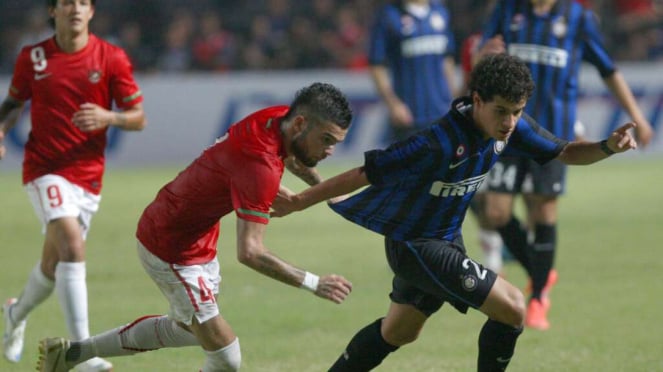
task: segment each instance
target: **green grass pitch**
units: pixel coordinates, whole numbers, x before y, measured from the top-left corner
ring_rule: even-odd
[[[552,293],[551,329],[546,332],[526,330],[520,339],[509,371],[663,371],[663,327],[660,320],[663,309],[663,242],[663,169],[660,158],[648,157],[621,159],[616,158],[594,166],[570,168],[568,194],[561,199],[558,255],[555,263],[561,278]],[[354,289],[344,304],[336,305],[258,274],[236,262],[234,216],[223,220],[219,252],[223,280],[218,304],[240,338],[243,356],[242,371],[326,371],[358,329],[386,313],[391,277],[383,252],[381,237],[352,224],[321,205],[270,223],[265,244],[285,260],[319,274],[338,273],[353,281]],[[95,217],[88,240],[88,281],[91,332],[95,333],[128,323],[141,315],[165,313],[167,303],[142,270],[136,258],[134,234],[136,222],[144,206],[152,200],[157,190],[179,170],[175,169],[110,169],[107,173],[100,211]],[[378,371],[475,371],[478,333],[485,317],[475,310],[464,316],[446,306],[429,320],[419,340],[387,358]],[[2,199],[0,218],[0,299],[18,295],[39,255],[43,237],[17,172],[1,171]],[[29,371],[35,368],[39,338],[66,334],[64,323],[55,295],[31,313],[26,333],[26,349],[19,365],[0,360],[1,371]],[[201,367],[204,357],[197,347],[159,351],[112,359],[116,371],[194,371]],[[464,233],[469,254],[480,261],[474,218],[467,216]],[[509,265],[506,278],[522,288],[526,282],[520,267]],[[321,170],[328,176],[345,169],[337,164],[321,164]],[[289,176],[284,183],[299,191],[305,185]]]

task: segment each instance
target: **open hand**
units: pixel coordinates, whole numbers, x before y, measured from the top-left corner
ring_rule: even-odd
[[[272,203],[270,215],[272,217],[283,217],[297,210],[295,200],[297,195],[284,186],[281,185],[277,194],[275,198]]]
[[[112,119],[112,113],[98,105],[91,103],[85,103],[80,106],[80,110],[75,113],[72,118],[72,121],[74,125],[84,132],[99,130],[108,127]]]
[[[331,274],[320,277],[315,295],[329,300],[335,303],[340,304],[350,293],[352,289],[352,283],[347,280],[342,276],[334,274]]]
[[[414,119],[410,109],[404,102],[400,101],[393,104],[389,105],[389,113],[392,126],[396,128],[406,128],[414,126]]]

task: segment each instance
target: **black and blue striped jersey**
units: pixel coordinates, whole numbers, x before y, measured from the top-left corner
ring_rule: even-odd
[[[443,72],[443,59],[448,56],[453,56],[455,49],[454,37],[451,30],[449,13],[442,4],[435,0],[430,2],[430,9],[426,15],[415,15],[407,11],[402,5],[390,4],[383,7],[378,14],[372,27],[368,59],[371,65],[387,65],[390,70],[393,87],[396,94],[411,110],[417,128],[423,128],[442,117],[448,110],[453,98],[451,88]]]
[[[578,75],[583,60],[595,66],[602,77],[610,76],[616,69],[613,61],[606,51],[594,13],[583,8],[582,4],[569,0],[557,0],[549,14],[541,16],[534,14],[530,0],[505,0],[498,3],[484,31],[483,40],[499,35],[503,36],[509,54],[517,56],[527,63],[536,84],[535,91],[524,110],[542,126],[560,138],[571,140],[575,137],[573,128],[576,121],[576,108],[579,82]]]
[[[448,114],[428,128],[407,139],[393,144],[386,149],[366,151],[364,168],[371,186],[341,202],[331,205],[332,209],[346,218],[368,229],[396,240],[410,240],[416,238],[428,238],[452,240],[460,236],[462,223],[471,199],[500,155],[529,157],[543,164],[554,158],[560,153],[567,142],[556,137],[531,120],[520,118],[515,129],[507,143],[490,138],[486,139],[481,131],[474,124],[469,98],[457,99]]]

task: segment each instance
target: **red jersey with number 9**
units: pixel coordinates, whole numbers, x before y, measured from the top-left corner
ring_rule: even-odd
[[[267,224],[272,203],[278,191],[284,168],[285,153],[280,128],[281,121],[288,110],[288,106],[277,106],[264,109],[254,113],[231,126],[227,134],[219,138],[216,143],[208,148],[172,181],[161,189],[154,200],[145,210],[138,223],[137,238],[150,252],[168,263],[187,265],[201,264],[213,260],[216,256],[220,224],[219,219],[234,210],[238,218],[257,223]]]
[[[92,193],[97,194],[101,191],[105,160],[106,135],[107,129],[84,133],[74,126],[71,119],[82,103],[93,103],[110,110],[114,101],[117,107],[125,109],[142,102],[143,97],[133,77],[131,63],[123,50],[90,34],[88,44],[80,51],[73,53],[65,53],[58,46],[54,37],[22,49],[16,63],[9,95],[19,101],[31,100],[31,130],[25,148],[23,168],[23,184],[47,174],[56,174]]]

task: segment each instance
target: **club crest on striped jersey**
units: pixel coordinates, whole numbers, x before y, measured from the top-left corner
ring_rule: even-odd
[[[446,26],[444,19],[438,12],[433,12],[435,13],[431,14],[430,20],[430,24],[433,29],[438,31],[443,30]]]
[[[411,35],[415,30],[415,23],[413,17],[409,15],[403,15],[401,18],[401,33],[404,35]]]
[[[502,153],[506,145],[506,142],[504,141],[495,141],[494,146],[494,153],[499,155],[500,154]]]
[[[519,13],[515,14],[511,20],[509,27],[510,31],[518,31],[523,27],[525,19],[523,15]]]
[[[562,38],[563,37],[567,34],[568,26],[565,17],[561,16],[560,16],[553,22],[551,30],[554,36],[558,38]]]
[[[472,275],[465,275],[462,280],[462,285],[464,290],[470,292],[474,291],[477,287],[478,285],[478,281],[476,277]]]

